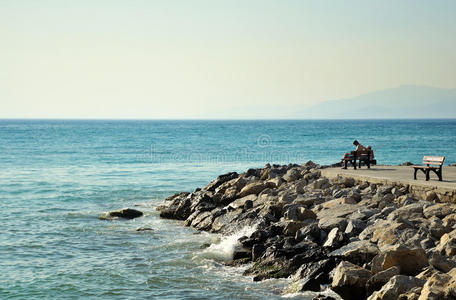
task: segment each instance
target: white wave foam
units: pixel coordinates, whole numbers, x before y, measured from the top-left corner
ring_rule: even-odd
[[[205,254],[211,256],[215,258],[227,261],[232,259],[235,249],[238,244],[238,239],[243,236],[246,236],[250,237],[252,233],[256,230],[257,224],[252,225],[244,227],[240,230],[231,235],[222,237],[219,242],[212,244],[202,252]]]

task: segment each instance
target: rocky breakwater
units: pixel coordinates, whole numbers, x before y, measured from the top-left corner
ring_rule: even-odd
[[[316,292],[329,287],[345,299],[456,299],[456,206],[413,198],[406,186],[389,186],[358,182],[351,178],[336,178],[330,180],[321,176],[320,167],[311,162],[301,165],[268,165],[259,169],[250,169],[243,174],[231,173],[222,175],[204,187],[191,193],[185,192],[168,197],[163,205],[158,207],[161,217],[182,220],[185,225],[201,230],[228,235],[234,233],[247,226],[256,227],[252,234],[238,239],[231,264],[241,264],[250,263],[244,274],[251,276],[257,281],[273,278],[291,278],[291,283],[283,293],[311,290]]]

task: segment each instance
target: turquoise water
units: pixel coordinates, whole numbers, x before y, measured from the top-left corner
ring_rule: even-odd
[[[287,280],[270,280],[256,284],[242,275],[242,269],[223,266],[220,262],[229,256],[230,242],[209,234],[197,234],[191,229],[180,226],[179,222],[159,219],[154,209],[166,196],[178,191],[190,191],[205,184],[219,174],[228,171],[243,171],[250,167],[260,167],[267,163],[301,163],[311,159],[321,164],[334,163],[346,152],[352,149],[351,141],[356,137],[362,144],[373,146],[379,164],[396,164],[406,161],[419,162],[424,154],[447,156],[447,163],[456,163],[456,120],[304,121],[126,121],[0,120],[0,197],[3,209],[0,236],[0,299],[74,299],[78,298],[119,299],[213,299],[222,298],[239,299],[280,298],[280,290]],[[96,219],[99,212],[127,206],[135,207],[146,212],[146,217],[128,221],[103,221]],[[136,232],[137,227],[151,227],[154,231]],[[209,249],[201,249],[205,243],[214,243]]]

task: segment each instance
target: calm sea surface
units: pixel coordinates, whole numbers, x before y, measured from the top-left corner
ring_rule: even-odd
[[[154,209],[166,196],[178,191],[191,191],[226,171],[243,171],[250,167],[260,167],[267,163],[302,163],[310,159],[321,164],[334,163],[346,152],[352,150],[352,141],[356,138],[364,145],[371,145],[380,164],[396,164],[406,161],[419,162],[424,154],[447,156],[447,163],[456,163],[456,120],[302,121],[122,121],[0,120],[0,199],[2,206],[0,233],[0,299],[72,299],[81,298],[114,299],[236,299],[281,298],[280,291],[287,280],[270,280],[255,284],[250,278],[241,276],[243,269],[226,267],[220,263],[229,256],[234,238],[222,239],[216,235],[198,234],[174,221],[160,219]],[[101,212],[128,206],[147,212],[145,217],[128,221],[100,221],[96,216]],[[151,227],[154,231],[136,232],[137,227]],[[203,250],[203,244],[214,244]]]

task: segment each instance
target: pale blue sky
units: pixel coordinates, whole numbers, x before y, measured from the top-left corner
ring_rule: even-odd
[[[427,85],[444,88],[456,88],[456,1],[300,1],[296,0],[258,1],[189,1],[125,1],[42,1],[0,0],[0,118],[239,118],[281,118],[292,107],[304,108],[325,100],[351,97],[367,92],[406,84]]]

